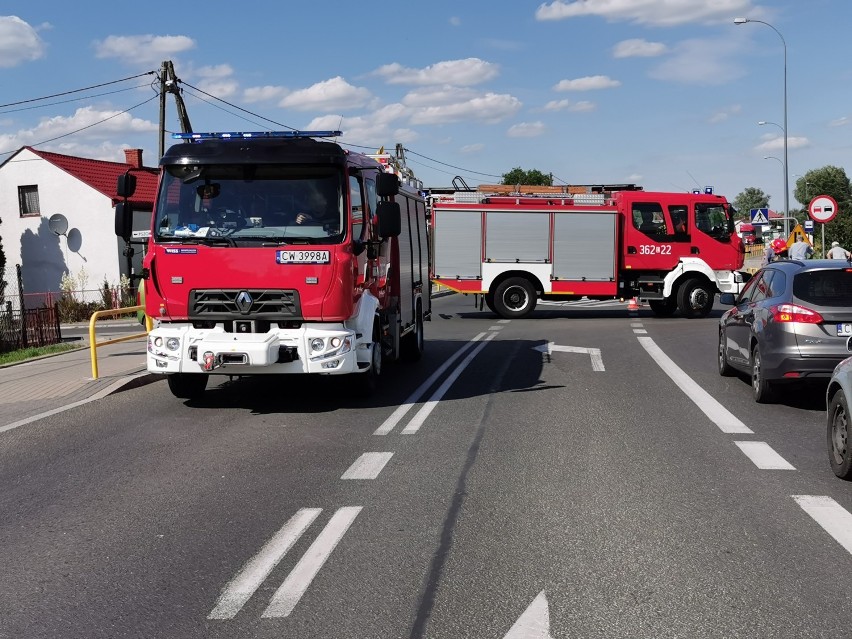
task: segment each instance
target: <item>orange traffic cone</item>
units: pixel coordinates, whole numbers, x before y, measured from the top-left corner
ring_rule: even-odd
[[[638,301],[636,297],[633,297],[630,301],[628,305],[628,310],[630,311],[634,311],[639,309]]]

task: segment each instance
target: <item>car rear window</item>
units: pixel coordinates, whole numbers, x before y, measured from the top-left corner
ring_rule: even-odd
[[[793,295],[802,301],[816,305],[833,307],[846,306],[852,306],[852,270],[844,269],[820,270],[803,272],[795,275],[793,285]]]

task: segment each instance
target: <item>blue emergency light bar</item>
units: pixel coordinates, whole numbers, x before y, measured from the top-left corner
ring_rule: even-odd
[[[300,138],[311,137],[328,138],[341,136],[343,132],[330,130],[326,131],[304,131],[293,130],[289,131],[236,132],[208,132],[186,133],[173,133],[171,138],[186,140],[217,139],[238,139],[261,138]]]

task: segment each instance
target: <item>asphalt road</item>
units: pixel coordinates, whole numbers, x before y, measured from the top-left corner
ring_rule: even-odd
[[[704,320],[658,319],[645,309],[630,317],[624,305],[547,305],[529,319],[507,322],[474,309],[472,297],[452,296],[434,301],[435,319],[427,325],[427,351],[420,363],[386,367],[382,392],[370,399],[353,397],[339,380],[282,378],[222,381],[195,404],[174,399],[163,381],[113,396],[0,435],[0,637],[344,637],[373,638],[848,637],[852,607],[843,575],[852,565],[852,486],[835,478],[826,462],[823,388],[790,392],[779,405],[755,405],[745,380],[718,376],[715,362],[717,313]]]

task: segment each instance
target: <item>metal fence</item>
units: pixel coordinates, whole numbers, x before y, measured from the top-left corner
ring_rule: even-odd
[[[10,282],[0,277],[0,354],[31,347],[45,346],[61,342],[59,307],[55,302],[29,305],[23,287],[21,267],[17,264],[14,278]]]

